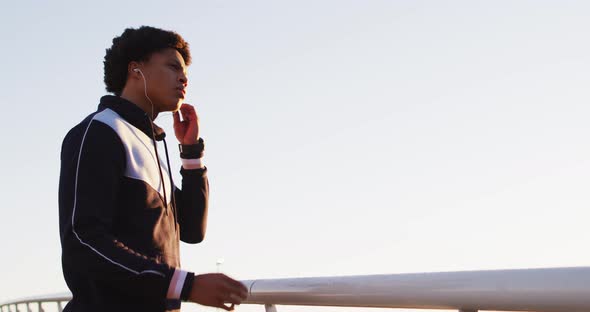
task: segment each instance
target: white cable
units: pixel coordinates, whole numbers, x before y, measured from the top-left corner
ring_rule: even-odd
[[[141,70],[138,69],[137,72],[139,72],[141,75],[143,79],[144,85],[144,92],[145,96],[149,101],[151,104],[151,118],[153,121],[154,117],[154,105],[152,101],[147,94],[147,86],[146,79],[144,75]]]
[[[152,126],[152,133],[154,130],[153,120],[154,118],[154,105],[152,101],[149,97],[147,93],[147,84],[146,79],[144,75],[140,69],[137,68],[133,70],[141,74],[144,84],[144,92],[145,96],[149,101],[151,104],[151,115],[150,122]],[[163,190],[164,196],[164,204],[167,210],[167,204],[166,187],[160,165],[159,161],[159,157],[156,157],[157,159],[156,161],[160,172],[161,182]],[[158,156],[157,147],[158,146],[154,146],[155,150],[156,156]],[[169,167],[168,170],[172,170]],[[155,141],[154,139],[154,144],[156,144]]]

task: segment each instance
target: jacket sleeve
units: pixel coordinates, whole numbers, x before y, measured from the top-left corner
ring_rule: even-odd
[[[208,206],[209,186],[206,168],[198,169],[187,169],[181,168],[180,172],[182,177],[182,189],[175,188],[176,206],[177,204],[180,233],[180,238],[183,242],[194,244],[201,242],[204,238],[206,230]]]
[[[143,254],[134,250],[116,237],[112,230],[116,216],[117,196],[120,192],[121,180],[125,167],[126,161],[123,144],[118,136],[109,126],[97,121],[90,121],[86,128],[66,137],[62,146],[62,166],[60,176],[60,220],[62,244],[62,258],[64,269],[78,276],[85,276],[131,295],[140,296],[158,296],[152,298],[165,298],[175,269]]]

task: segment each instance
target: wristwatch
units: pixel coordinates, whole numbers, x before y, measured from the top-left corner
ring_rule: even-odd
[[[180,157],[184,159],[196,159],[201,158],[203,157],[204,147],[204,142],[202,138],[199,138],[198,142],[196,144],[192,144],[188,145],[179,144]]]

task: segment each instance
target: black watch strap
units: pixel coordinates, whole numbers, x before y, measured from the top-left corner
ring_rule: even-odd
[[[194,144],[187,145],[179,144],[180,157],[184,159],[198,159],[203,157],[204,147],[204,142],[202,138],[199,138],[198,143]]]

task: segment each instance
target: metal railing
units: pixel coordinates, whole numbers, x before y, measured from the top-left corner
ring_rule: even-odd
[[[0,312],[9,312],[24,311],[20,308],[24,307],[25,311],[29,312],[33,311],[32,307],[36,308],[38,312],[43,312],[48,305],[55,305],[58,311],[61,312],[63,311],[63,303],[68,301],[72,299],[71,293],[67,292],[68,293],[62,293],[37,296],[22,298],[3,303],[0,304]]]
[[[242,304],[260,304],[265,306],[267,312],[276,312],[276,305],[401,308],[410,309],[440,309],[473,312],[483,310],[509,311],[570,312],[590,311],[590,267],[475,271],[401,274],[327,277],[252,280],[242,281],[249,288],[249,298]],[[68,301],[72,296],[68,293],[26,298],[0,304],[0,311],[17,311],[18,305],[25,305],[29,312],[31,303],[41,308],[43,303],[53,302],[58,304],[58,310],[61,311],[61,302]]]

